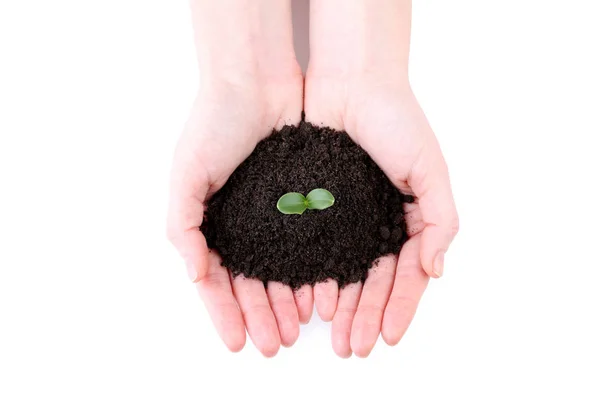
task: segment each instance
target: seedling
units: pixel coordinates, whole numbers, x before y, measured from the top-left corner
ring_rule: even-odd
[[[332,194],[327,189],[314,189],[305,197],[303,194],[295,192],[286,193],[278,199],[277,206],[278,210],[284,214],[302,214],[307,209],[323,210],[333,205],[335,200]]]

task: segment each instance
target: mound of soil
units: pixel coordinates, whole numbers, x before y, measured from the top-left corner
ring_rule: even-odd
[[[391,253],[397,254],[407,238],[402,203],[413,201],[412,197],[401,194],[369,156],[344,133],[302,122],[299,127],[287,126],[259,143],[252,154],[237,168],[223,188],[209,200],[201,229],[206,236],[209,247],[218,251],[222,257],[224,266],[230,269],[234,275],[242,274],[246,277],[259,279],[264,282],[279,281],[297,288],[304,284],[314,284],[332,277],[342,287],[349,283],[365,280],[368,270],[379,256]],[[335,198],[335,204],[324,210],[307,210],[301,215],[284,215],[275,207],[279,198],[287,192],[299,192],[305,194],[316,188],[328,189]]]

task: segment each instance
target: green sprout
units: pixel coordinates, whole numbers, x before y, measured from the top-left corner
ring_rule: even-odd
[[[333,205],[335,200],[332,194],[327,189],[314,189],[305,197],[303,194],[295,192],[287,193],[280,197],[277,203],[278,210],[284,214],[302,214],[307,209],[323,210]]]

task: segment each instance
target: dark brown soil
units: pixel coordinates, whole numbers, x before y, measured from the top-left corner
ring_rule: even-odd
[[[259,143],[254,151],[232,175],[224,187],[209,200],[202,228],[210,248],[216,249],[222,256],[224,265],[235,274],[267,281],[279,281],[296,288],[306,283],[311,284],[331,278],[336,279],[340,286],[366,279],[368,270],[379,256],[391,253],[398,253],[407,236],[402,207],[402,202],[412,202],[412,197],[401,194],[366,153],[344,133],[302,122],[299,127],[288,126]],[[307,210],[301,215],[283,215],[276,207],[278,199],[287,192],[299,192],[305,194],[316,188],[328,189],[335,196],[335,205],[325,210]]]

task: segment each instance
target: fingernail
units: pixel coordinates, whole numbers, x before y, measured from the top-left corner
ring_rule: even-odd
[[[443,275],[444,263],[444,257],[445,253],[441,250],[436,256],[434,260],[433,267],[433,272],[438,278],[442,276]]]
[[[197,279],[197,274],[196,269],[190,262],[186,263],[186,267],[189,278],[193,283],[195,283]]]

